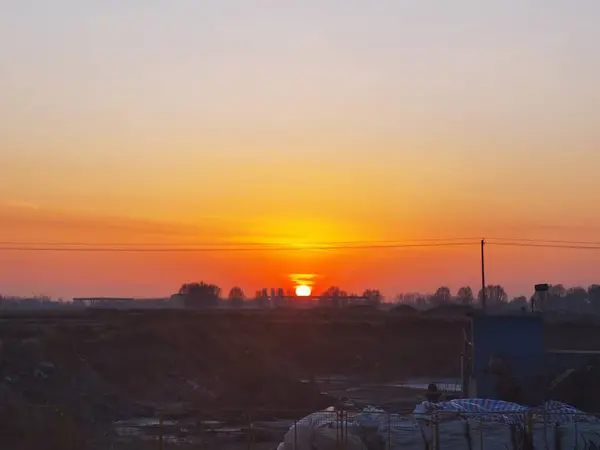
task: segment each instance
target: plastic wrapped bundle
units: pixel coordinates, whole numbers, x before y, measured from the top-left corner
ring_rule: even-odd
[[[314,413],[300,420],[293,426],[289,430],[284,437],[284,442],[279,445],[278,450],[338,450],[343,442],[345,450],[368,450],[358,435],[358,427],[354,421],[348,421],[340,422],[338,419],[338,414],[332,407],[325,411]]]
[[[356,421],[363,429],[376,430],[379,439],[378,440],[382,448],[390,450],[398,448],[398,449],[413,448],[421,450],[426,442],[425,436],[418,423],[413,420],[402,417],[397,414],[388,414],[383,410],[373,407],[367,407],[356,417]]]
[[[523,448],[526,428],[533,425],[533,447],[549,450],[589,447],[589,443],[600,444],[600,422],[596,417],[585,414],[568,405],[558,402],[548,402],[540,408],[528,408],[517,404],[484,399],[462,399],[439,403],[424,402],[416,407],[413,417],[403,417],[396,414],[389,414],[379,408],[368,407],[353,417],[340,420],[340,414],[332,408],[306,416],[289,430],[278,450],[337,450],[342,447],[348,450],[389,450],[435,448],[442,450],[505,450],[509,448]],[[439,436],[439,448],[435,443]],[[338,446],[345,441],[345,447]]]
[[[424,402],[415,409],[415,416],[422,418],[421,423],[427,440],[433,445],[439,435],[439,449],[469,448],[473,450],[506,450],[506,448],[521,448],[526,436],[526,430],[531,425],[534,448],[544,448],[550,450],[562,448],[576,448],[585,442],[600,443],[600,422],[596,417],[587,415],[568,405],[554,401],[548,401],[544,406],[537,408],[530,408],[512,403],[486,399],[462,399],[436,404]],[[438,421],[438,432],[431,420],[435,414]],[[393,445],[389,449],[400,448]]]

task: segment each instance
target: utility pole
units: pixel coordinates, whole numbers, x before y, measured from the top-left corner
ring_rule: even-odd
[[[481,241],[481,278],[482,282],[481,299],[481,306],[483,311],[485,311],[487,306],[486,291],[485,268],[485,262],[484,251],[485,241],[483,238]]]

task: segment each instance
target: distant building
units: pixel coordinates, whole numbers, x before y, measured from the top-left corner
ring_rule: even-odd
[[[127,298],[114,298],[100,297],[78,298],[74,298],[73,301],[74,306],[93,308],[122,309],[148,309],[171,308],[181,308],[183,304],[182,299],[170,297],[172,298],[147,298],[143,299]]]
[[[350,306],[365,305],[369,304],[367,297],[359,296],[319,296],[318,299],[318,303],[320,306],[324,306],[337,308],[341,308]]]

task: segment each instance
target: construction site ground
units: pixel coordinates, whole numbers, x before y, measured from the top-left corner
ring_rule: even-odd
[[[159,418],[178,422],[192,418],[197,423],[213,420],[226,423],[243,422],[244,414],[254,414],[258,421],[291,420],[349,398],[366,403],[409,405],[418,401],[420,393],[397,385],[403,380],[457,378],[460,374],[460,355],[465,317],[437,317],[364,311],[340,311],[336,310],[239,312],[227,311],[206,312],[165,310],[151,311],[87,311],[13,313],[0,315],[0,432],[3,437],[3,449],[59,449],[106,448],[106,443],[114,443],[113,448],[156,448],[156,439],[122,439],[114,423],[142,418]],[[548,347],[560,349],[600,349],[600,329],[595,323],[560,319],[545,324]],[[239,436],[231,442],[220,442],[219,448],[248,448]],[[347,376],[346,385],[328,386],[326,376]],[[175,441],[170,443],[184,449],[186,440]],[[272,449],[272,442],[266,441],[258,443]]]

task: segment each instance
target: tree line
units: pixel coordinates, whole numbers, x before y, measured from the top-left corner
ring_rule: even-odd
[[[566,287],[562,284],[550,285],[548,291],[542,301],[544,310],[558,310],[581,313],[591,312],[600,314],[600,284],[593,284],[587,287]],[[480,305],[485,290],[480,289],[475,297],[472,287],[467,286],[461,287],[454,294],[447,286],[441,286],[432,294],[425,294],[417,292],[409,292],[398,294],[391,303],[406,304],[419,309],[425,309],[455,304],[466,306],[475,306]],[[189,307],[216,307],[222,299],[222,291],[220,287],[214,284],[201,282],[183,284],[177,293],[184,298],[185,305]],[[535,299],[535,294],[529,297],[521,296],[510,298],[502,285],[488,285],[485,289],[486,304],[490,308],[528,308],[531,301]],[[348,297],[363,297],[368,305],[378,306],[385,300],[379,289],[367,289],[361,294],[353,293],[336,286],[332,286],[317,295],[326,299],[334,299]],[[240,286],[233,286],[225,299],[233,306],[242,306],[246,300],[254,300],[259,306],[268,304],[268,299],[261,290],[256,291],[253,297],[248,298]],[[295,295],[293,291],[286,291],[285,295],[291,298]]]
[[[586,288],[581,286],[567,287],[561,284],[550,285],[546,294],[538,297],[534,292],[530,297],[518,296],[510,299],[502,285],[490,285],[485,288],[485,295],[487,306],[491,308],[502,308],[506,307],[519,308],[528,308],[532,301],[545,310],[564,311],[582,313],[591,312],[600,313],[600,284],[592,284]],[[476,298],[472,289],[467,286],[459,288],[454,296],[448,287],[439,287],[434,294],[408,293],[399,294],[396,299],[397,303],[409,304],[420,309],[440,306],[446,304],[458,304],[468,306],[480,305],[483,297],[483,289],[479,290]]]
[[[214,284],[202,282],[184,283],[176,295],[183,297],[186,306],[191,307],[216,307],[222,299],[222,291],[220,287]],[[385,299],[378,289],[366,289],[362,294],[350,293],[336,286],[331,286],[317,296],[333,300],[348,297],[363,297],[367,304],[377,306]],[[232,306],[242,306],[245,300],[250,300],[245,294],[242,288],[238,286],[234,286],[230,290],[226,298],[230,302]],[[262,303],[267,306],[269,298],[263,291],[257,290],[252,298],[260,307]],[[294,297],[296,293],[292,290],[278,293],[288,297]]]

